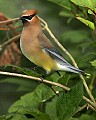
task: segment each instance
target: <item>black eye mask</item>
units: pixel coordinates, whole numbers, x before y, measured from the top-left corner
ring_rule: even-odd
[[[22,16],[21,20],[22,19],[31,20],[35,15],[34,13],[33,15],[27,16]]]
[[[23,16],[19,19],[22,20],[23,24],[27,22],[27,21],[32,19],[36,14],[32,14],[34,15],[27,16]]]

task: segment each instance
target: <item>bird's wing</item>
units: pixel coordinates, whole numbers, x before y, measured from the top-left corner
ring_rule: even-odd
[[[71,65],[64,59],[60,53],[53,45],[43,32],[39,34],[38,37],[40,44],[40,45],[42,49],[43,50],[48,54],[59,63],[63,65],[69,66],[73,66]]]
[[[63,64],[64,66],[64,64],[68,66],[70,66],[70,65],[62,56],[59,52],[58,50],[53,47],[54,48],[48,48],[50,49],[46,48],[43,48],[44,51],[48,54],[55,60],[61,64]]]
[[[72,71],[76,73],[83,73],[81,74],[85,73],[81,70],[73,66],[66,61],[62,56],[57,49],[53,48],[47,49],[48,48],[43,48],[44,51],[48,54],[58,63],[63,66],[70,69],[69,70],[71,73]]]
[[[44,47],[45,48],[54,47],[50,40],[49,40],[43,32],[40,32],[37,37],[38,37],[39,43],[42,48]]]
[[[71,65],[62,57],[62,56],[59,51],[55,48],[48,38],[47,38],[43,32],[39,34],[38,37],[40,44],[41,47],[43,51],[44,51],[48,54],[53,58],[58,61],[59,61],[63,64]]]
[[[82,70],[80,70],[77,68],[68,63],[63,57],[60,53],[53,45],[50,41],[45,35],[44,33],[40,34],[38,36],[40,44],[41,47],[43,51],[53,58],[55,61],[61,65],[70,69],[70,71],[73,71],[77,73],[82,72]]]

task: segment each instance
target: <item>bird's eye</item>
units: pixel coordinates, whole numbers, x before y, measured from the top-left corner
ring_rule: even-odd
[[[31,15],[30,16],[26,16],[27,19],[30,20],[34,17]]]
[[[34,14],[29,16],[30,18],[30,20],[36,15]]]

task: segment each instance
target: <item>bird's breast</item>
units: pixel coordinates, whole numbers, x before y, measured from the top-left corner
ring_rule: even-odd
[[[51,70],[55,70],[57,65],[56,64],[56,63],[53,58],[52,58],[40,48],[41,47],[31,45],[31,43],[28,45],[27,43],[26,45],[24,41],[23,43],[21,38],[20,43],[20,47],[22,52],[30,61],[39,66],[44,68],[45,70],[50,72]]]

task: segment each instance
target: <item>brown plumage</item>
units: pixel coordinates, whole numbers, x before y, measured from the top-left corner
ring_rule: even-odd
[[[25,22],[23,18],[22,22],[23,20],[24,27],[22,32],[21,37],[20,43],[21,49],[23,53],[29,60],[38,65],[44,68],[44,70],[45,68],[48,73],[49,71],[50,73],[51,69],[55,68],[56,64],[56,62],[47,54],[43,51],[42,50],[43,47],[53,47],[52,43],[48,40],[46,36],[43,34],[41,24],[40,26],[40,22],[37,16],[34,16],[32,19],[32,21],[28,22],[25,20]],[[28,10],[30,11],[26,11],[24,15],[24,12],[21,18],[22,19],[22,17],[26,17],[27,14],[35,15],[38,12],[35,10]]]
[[[20,45],[22,53],[32,62],[39,66],[44,68],[47,72],[48,73],[54,70],[60,70],[72,72],[77,73],[86,74],[83,71],[69,64],[62,56],[59,52],[50,41],[45,35],[42,30],[42,29],[39,18],[35,15],[38,13],[37,10],[33,9],[34,10],[28,10],[23,13],[20,18],[22,21],[24,26],[22,32],[20,41]]]

